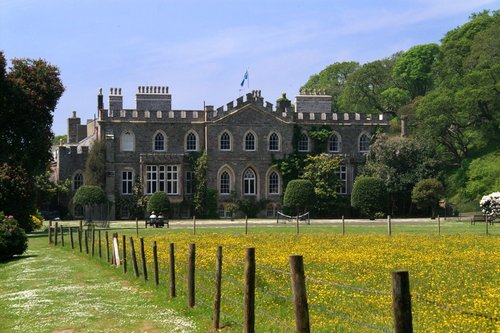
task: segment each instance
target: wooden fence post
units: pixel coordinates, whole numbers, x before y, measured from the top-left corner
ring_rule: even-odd
[[[391,217],[389,214],[387,217],[387,231],[389,236],[393,235],[392,234],[392,226]]]
[[[88,237],[89,237],[88,233],[89,235],[89,230],[87,229],[84,230],[85,234],[85,246],[86,254],[89,254],[89,242]]]
[[[74,228],[70,227],[69,228],[70,241],[71,249],[74,249],[74,242],[73,233],[73,229]]]
[[[139,272],[138,267],[136,254],[134,244],[133,238],[131,236],[129,239],[130,242],[131,256],[134,272],[136,278],[139,277]]]
[[[197,234],[196,233],[196,218],[197,217],[193,216],[193,235]]]
[[[91,256],[94,257],[95,249],[95,229],[94,225],[92,225],[91,242]]]
[[[195,251],[195,244],[191,243],[189,246],[188,265],[187,280],[188,302],[188,306],[191,308],[195,306]]]
[[[157,243],[158,242],[154,241],[153,246],[153,253],[154,269],[155,285],[158,286],[159,284],[159,271],[158,262],[157,247]]]
[[[296,234],[299,234],[299,215],[297,215],[296,220]]]
[[[60,226],[61,240],[61,246],[65,247],[63,246],[65,246],[64,239],[64,229],[63,225]]]
[[[56,245],[57,247],[58,243],[58,222],[55,223],[54,241],[54,245]]]
[[[441,224],[440,217],[438,214],[437,218],[438,216],[438,235],[441,235]]]
[[[106,252],[107,262],[110,262],[110,251],[109,236],[108,231],[105,231],[106,248]]]
[[[342,235],[345,235],[345,219],[343,214],[342,217]]]
[[[140,239],[140,247],[142,264],[144,280],[147,281],[148,279],[147,264],[146,260],[146,256],[144,246],[144,239],[142,236]]]
[[[139,228],[138,219],[136,216],[136,236],[139,237]]]
[[[126,236],[124,235],[122,235],[122,245],[123,243],[122,250],[122,254],[123,260],[122,258],[123,266],[123,271],[125,275],[127,272],[127,267],[126,250]]]
[[[78,228],[77,230],[78,234],[78,238],[79,248],[80,253],[82,253],[82,229]]]
[[[488,224],[489,223],[488,220],[488,215],[485,215],[485,225],[486,233],[487,237],[489,235]]]
[[[245,333],[255,333],[255,269],[256,271],[255,262],[255,248],[246,248],[245,259],[245,264],[244,273],[245,277],[244,302],[244,322],[243,329]]]
[[[99,258],[102,258],[102,254],[101,237],[101,230],[98,230],[98,252]]]
[[[49,225],[48,232],[48,240],[49,244],[52,244],[53,243],[52,238],[52,227],[53,226]]]
[[[412,322],[411,301],[409,281],[409,275],[408,271],[396,271],[392,273],[392,291],[394,318],[395,333],[406,333],[413,332]]]
[[[79,229],[82,230],[83,230],[83,222],[81,219],[79,222]]]
[[[296,332],[301,333],[310,333],[310,328],[308,306],[306,291],[305,279],[305,275],[303,263],[303,257],[298,255],[294,255],[289,257],[290,268],[291,274],[291,281],[294,301]]]
[[[169,266],[170,270],[169,269],[170,277],[170,295],[172,298],[176,297],[176,290],[175,269],[175,258],[174,247],[174,243],[170,243],[170,251],[169,256],[170,262]]]
[[[220,245],[217,250],[216,263],[215,286],[214,304],[213,327],[214,331],[219,329],[220,320],[221,298],[222,274],[222,248]]]
[[[248,217],[246,214],[245,219],[245,235],[249,234],[248,233]]]

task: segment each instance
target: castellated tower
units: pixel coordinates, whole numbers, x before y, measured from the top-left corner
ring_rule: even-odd
[[[172,107],[171,102],[171,97],[168,86],[139,86],[138,91],[136,95],[136,110],[143,110],[156,111],[160,110],[165,111],[171,111]]]

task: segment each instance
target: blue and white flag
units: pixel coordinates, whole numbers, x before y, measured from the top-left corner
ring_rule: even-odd
[[[242,88],[246,80],[248,80],[248,70],[247,70],[244,75],[243,79],[240,85]]]

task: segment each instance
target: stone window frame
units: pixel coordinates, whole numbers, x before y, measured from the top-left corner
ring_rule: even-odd
[[[361,153],[365,153],[369,152],[370,147],[371,143],[371,136],[368,132],[364,131],[359,134],[357,142],[358,142],[358,151]]]
[[[268,137],[268,150],[270,151],[277,152],[281,151],[281,136],[278,132],[274,131],[271,131]],[[277,139],[276,145],[277,143],[277,149],[272,149],[271,144],[273,143],[272,139],[273,135],[276,136],[276,141]]]
[[[307,133],[302,133],[300,138],[299,139],[297,144],[297,148],[298,152],[310,152],[310,139]],[[305,149],[304,145],[308,145],[307,146]],[[306,140],[303,139],[306,138]]]
[[[280,173],[274,168],[270,168],[267,173],[266,176],[266,184],[267,194],[270,195],[280,195],[282,191],[281,190],[281,184],[282,182]],[[273,174],[277,177],[276,181],[277,181],[276,187],[277,191],[275,192],[271,192],[271,177]]]
[[[223,130],[218,137],[218,147],[220,151],[232,151],[233,136],[229,130]],[[223,137],[226,133],[228,139],[227,141],[229,146],[229,148],[222,148],[222,141]]]
[[[329,137],[327,146],[328,152],[333,153],[338,153],[342,151],[342,139],[340,134],[336,131],[332,131],[332,133]],[[332,149],[332,147],[333,141],[332,143],[333,138],[336,138],[336,143],[337,147],[336,149]]]
[[[217,189],[219,194],[225,196],[231,195],[231,193],[234,189],[234,182],[235,176],[234,171],[231,167],[226,164],[219,168],[217,175]],[[229,178],[228,181],[228,191],[226,191],[222,192],[222,175],[226,172]]]
[[[246,151],[257,151],[258,143],[257,135],[256,134],[253,130],[248,130],[243,136],[243,150]],[[253,145],[253,148],[252,148],[248,145]],[[251,140],[250,138],[251,135]]]
[[[190,130],[186,133],[184,142],[185,144],[185,151],[199,151],[199,136],[197,132],[193,130]],[[194,137],[194,149],[189,145],[190,143],[190,136],[193,135]]]
[[[153,135],[152,140],[152,150],[155,152],[163,152],[167,151],[168,144],[168,138],[165,132],[161,130],[157,130]],[[162,135],[163,137],[163,149],[157,148],[157,137],[158,135]]]
[[[120,138],[120,151],[125,152],[134,152],[135,150],[135,135],[133,131],[131,130],[125,130],[121,133]],[[129,135],[130,136],[132,141],[131,144],[131,149],[124,149],[127,148],[125,138],[125,137]]]
[[[83,171],[79,170],[76,170],[72,176],[71,178],[72,182],[72,187],[74,191],[75,191],[84,184],[84,175]]]

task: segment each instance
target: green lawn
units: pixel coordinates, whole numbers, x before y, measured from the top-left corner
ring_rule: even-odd
[[[237,246],[229,239],[255,241],[257,245],[258,260],[266,260],[264,252],[280,246],[278,240],[288,239],[296,233],[295,224],[264,226],[250,221],[248,229],[249,237],[244,237],[245,227],[204,227],[201,220],[196,229],[196,237],[192,237],[193,230],[191,221],[175,221],[170,229],[138,228],[139,236],[145,238],[149,252],[152,240],[160,241],[163,253],[162,284],[158,287],[154,287],[151,262],[148,262],[150,281],[146,282],[133,276],[129,260],[129,274],[124,275],[121,268],[114,268],[103,259],[99,259],[97,250],[94,257],[79,252],[75,237],[76,250],[70,250],[68,235],[65,239],[65,247],[48,245],[46,232],[29,238],[29,251],[13,261],[0,264],[0,332],[208,332],[211,323],[213,295],[211,286],[200,285],[195,309],[187,309],[185,293],[185,254],[185,242],[195,242],[200,246],[197,256],[206,257],[203,247],[213,246],[215,242],[225,242],[225,257],[229,258],[228,251]],[[478,247],[471,240],[477,239],[478,245],[483,240],[490,239],[487,243],[498,244],[499,225],[489,226],[490,237],[485,237],[485,224],[471,225],[467,222],[442,221],[441,230],[442,237],[438,237],[437,224],[392,225],[393,244],[405,244],[405,239],[414,242],[410,247],[418,253],[420,244],[411,240],[429,239],[430,243],[420,248],[424,257],[416,257],[415,267],[410,273],[416,286],[424,291],[429,280],[425,268],[447,267],[447,248],[460,255],[461,237],[468,242],[467,249],[482,256],[485,251],[484,246]],[[338,223],[319,227],[313,220],[311,225],[300,224],[299,232],[309,241],[323,235],[331,237],[337,247],[349,251],[357,247],[358,236],[373,235],[379,237],[387,234],[387,225],[347,223],[345,230],[347,237],[342,237],[342,225]],[[325,262],[310,263],[312,258],[324,256],[322,252],[307,244],[297,244],[304,253],[307,269],[314,268],[318,272],[306,271],[310,274],[332,274],[332,281],[336,282],[349,272],[353,263],[362,264],[361,260],[368,252],[353,253],[353,258],[346,257],[344,262],[336,260],[339,271],[346,269],[340,276],[329,270],[321,273],[331,259],[325,258]],[[166,284],[166,242],[179,241],[179,287],[178,297],[174,299],[169,298]],[[229,326],[223,331],[232,332],[241,332],[241,312],[229,303],[231,295],[225,295],[223,301],[222,323]],[[314,331],[329,332],[329,328],[318,330],[317,324],[342,326],[342,322],[325,322],[321,319],[332,314],[318,312],[319,296],[324,290],[311,290],[311,307]],[[265,299],[259,300],[258,311],[259,321],[266,316],[288,316],[288,310],[267,310],[264,306],[283,303],[276,298],[269,302]],[[107,233],[117,232],[121,235],[136,236],[135,222],[115,222]],[[365,281],[370,288],[390,288],[386,281],[377,286],[377,279],[387,280],[390,271],[385,266],[378,275]],[[212,261],[201,263],[196,275],[198,281],[211,281]],[[452,280],[453,285],[460,285],[460,262],[454,262],[455,272],[444,277]],[[287,317],[284,327],[274,323],[273,332],[288,332],[293,325],[292,319]],[[356,332],[372,331],[365,327],[348,327],[337,331]],[[440,246],[435,255],[443,255],[439,262],[431,255],[433,246]],[[391,327],[391,320],[380,319],[384,327]],[[427,325],[416,313],[416,325]],[[482,292],[475,282],[471,293]],[[282,283],[283,290],[289,288],[287,278]],[[79,222],[63,222],[64,225],[76,226]],[[239,272],[232,282],[239,286]],[[422,271],[416,271],[422,261],[429,262],[421,267]],[[478,279],[492,279],[479,274]],[[486,267],[491,271],[491,263],[485,262]],[[267,235],[271,242],[263,243]],[[282,261],[287,267],[286,255]],[[233,301],[241,296],[234,294]],[[464,262],[475,263],[468,258]],[[267,266],[278,267],[271,262]],[[262,290],[261,280],[257,287]],[[483,265],[483,258],[477,264]],[[367,260],[376,262],[368,256]],[[384,237],[382,241],[392,239]]]

